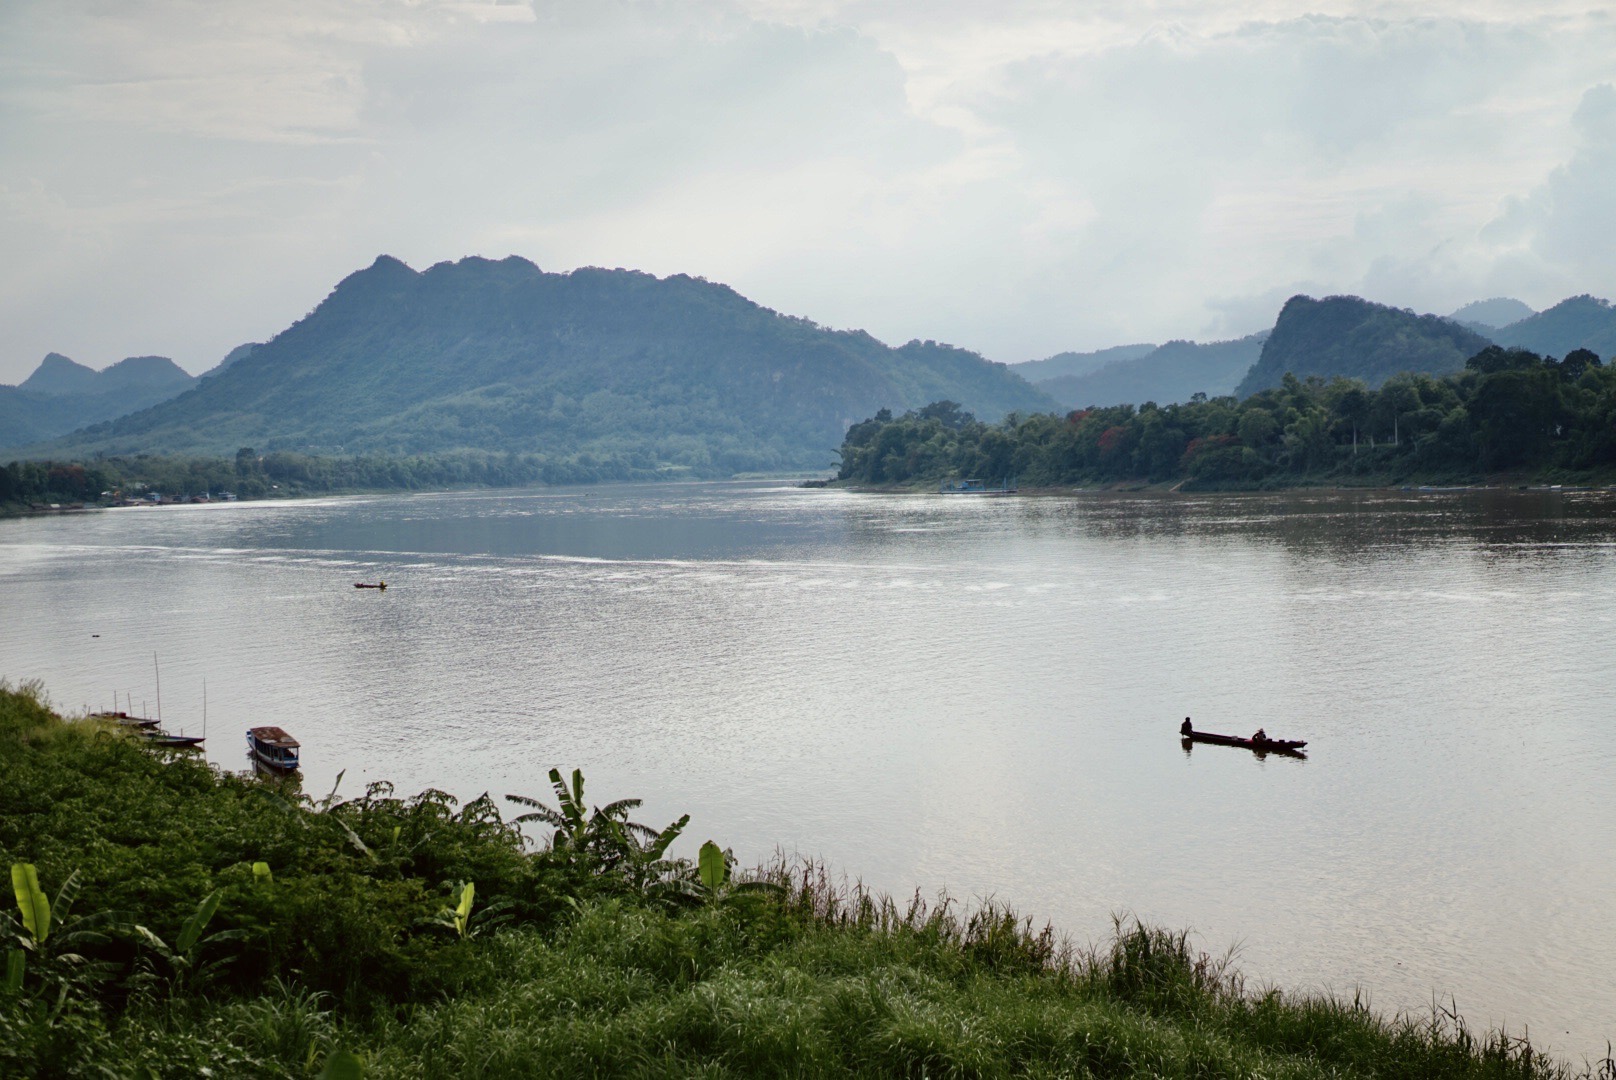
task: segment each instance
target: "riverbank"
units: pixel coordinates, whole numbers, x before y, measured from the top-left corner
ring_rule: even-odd
[[[1185,935],[1127,924],[1107,946],[1081,951],[1003,908],[893,902],[838,883],[819,866],[775,866],[747,875],[668,856],[681,822],[640,831],[626,824],[633,804],[589,812],[598,796],[538,779],[524,794],[544,804],[457,803],[436,791],[400,799],[387,785],[311,800],[290,783],[226,775],[185,756],[158,756],[103,726],[59,718],[34,688],[0,688],[0,862],[31,865],[54,910],[49,935],[29,933],[8,904],[6,931],[25,955],[13,989],[0,991],[0,1072],[33,1076],[160,1075],[306,1076],[341,1052],[358,1055],[368,1076],[721,1075],[1010,1075],[1567,1076],[1596,1073],[1553,1062],[1519,1039],[1469,1032],[1455,1015],[1380,1018],[1360,1002],[1248,989],[1229,965],[1200,953]],[[508,814],[537,813],[533,844]]]

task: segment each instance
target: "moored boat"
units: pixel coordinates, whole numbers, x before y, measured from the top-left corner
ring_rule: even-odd
[[[385,590],[387,587],[385,581],[379,581],[376,583],[354,583],[355,589],[370,589]]]
[[[278,726],[260,726],[248,730],[246,735],[249,751],[255,760],[273,770],[287,772],[299,769],[299,742]]]
[[[141,729],[136,732],[147,745],[179,749],[196,749],[205,741],[205,737],[198,736],[175,735],[153,729]]]
[[[152,729],[158,727],[160,721],[154,718],[140,717],[134,717],[123,711],[116,712],[102,712],[89,714],[89,719],[107,721],[126,728],[143,729]]]

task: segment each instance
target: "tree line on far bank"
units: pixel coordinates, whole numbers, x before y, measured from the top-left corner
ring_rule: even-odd
[[[241,448],[233,458],[151,455],[104,457],[80,461],[16,461],[0,466],[0,510],[44,505],[105,502],[114,497],[139,498],[148,493],[184,498],[228,492],[245,499],[352,491],[433,490],[460,487],[506,487],[644,479],[691,474],[691,470],[662,467],[625,456],[581,454],[560,458],[537,454],[467,452],[436,455],[390,456],[322,456],[281,451],[259,455],[253,448]]]
[[[1450,376],[1399,374],[1374,391],[1358,380],[1284,377],[1282,384],[1243,399],[1196,394],[1188,403],[1079,409],[1067,414],[1011,415],[998,425],[983,424],[951,402],[940,402],[894,417],[887,409],[849,429],[841,450],[840,480],[863,484],[912,484],[954,477],[1015,478],[1027,485],[1177,481],[1201,490],[1275,487],[1326,481],[1372,483],[1412,480],[1472,480],[1489,474],[1516,473],[1546,478],[1596,475],[1616,471],[1616,371],[1588,349],[1575,350],[1559,361],[1524,350],[1492,346],[1469,358],[1463,371]]]

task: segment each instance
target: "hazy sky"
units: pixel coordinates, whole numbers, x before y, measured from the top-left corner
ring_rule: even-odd
[[[1574,293],[1616,294],[1616,18],[1583,1],[1423,0],[1419,3],[1155,2],[732,0],[464,3],[394,0],[0,0],[0,382],[18,382],[52,349],[98,368],[127,355],[159,353],[201,372],[237,343],[268,338],[314,307],[340,278],[387,252],[419,268],[466,255],[521,255],[552,271],[592,264],[707,276],[776,309],[895,341],[935,337],[1007,362],[1131,341],[1235,336],[1268,325],[1288,294],[1345,292],[1440,313],[1473,299],[1510,294],[1540,307]]]

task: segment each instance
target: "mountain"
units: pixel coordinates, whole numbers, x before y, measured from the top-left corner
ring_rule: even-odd
[[[95,393],[97,371],[55,352],[47,354],[35,371],[15,388],[33,394],[56,396]]]
[[[1488,329],[1496,329],[1532,316],[1535,312],[1531,307],[1516,299],[1499,297],[1469,303],[1454,311],[1449,318],[1471,329],[1486,328],[1477,331],[1485,335]]]
[[[1230,394],[1259,357],[1268,330],[1235,340],[1203,344],[1184,340],[1172,341],[1134,358],[1115,360],[1093,372],[1042,380],[1036,385],[1070,409],[1154,401],[1159,404],[1188,401],[1198,391],[1212,397]]]
[[[149,398],[138,407],[152,403],[151,395],[172,396],[189,388],[196,380],[168,358],[159,356],[128,357],[98,372],[55,352],[47,355],[36,370],[16,388],[21,391],[46,396],[67,396],[86,397],[110,394],[132,394]]]
[[[261,347],[261,343],[247,343],[235,347],[214,367],[203,373],[202,377],[216,375],[252,353],[256,349]]]
[[[1354,377],[1375,388],[1391,376],[1405,371],[1445,374],[1460,370],[1467,359],[1494,342],[1445,318],[1381,305],[1353,296],[1333,296],[1319,300],[1299,295],[1286,301],[1257,361],[1236,389],[1241,398],[1280,384],[1285,374]]]
[[[166,400],[186,390],[197,381],[167,358],[154,356],[129,357],[99,372],[54,352],[47,355],[36,370],[18,386],[0,386],[0,448],[22,447],[60,436],[84,426],[106,421]]]
[[[1042,360],[1028,361],[1010,365],[1011,370],[1035,385],[1054,378],[1083,375],[1114,362],[1129,360],[1145,355],[1158,347],[1153,344],[1134,344],[1111,347],[1092,352],[1062,352]]]
[[[1501,345],[1526,348],[1541,355],[1561,358],[1578,348],[1587,348],[1609,361],[1616,353],[1616,308],[1608,301],[1587,294],[1567,299],[1541,312],[1503,327],[1488,335]]]
[[[711,475],[748,469],[823,467],[850,424],[884,407],[899,411],[948,398],[984,418],[1054,408],[1054,402],[1007,369],[974,353],[929,341],[892,348],[861,331],[835,331],[761,307],[726,286],[682,275],[660,279],[646,273],[592,268],[549,274],[526,260],[469,258],[417,271],[385,255],[342,281],[311,314],[171,401],[39,449],[55,453],[168,451],[232,453],[239,447],[325,452],[428,453],[468,448],[609,459],[644,469],[677,465]]]

